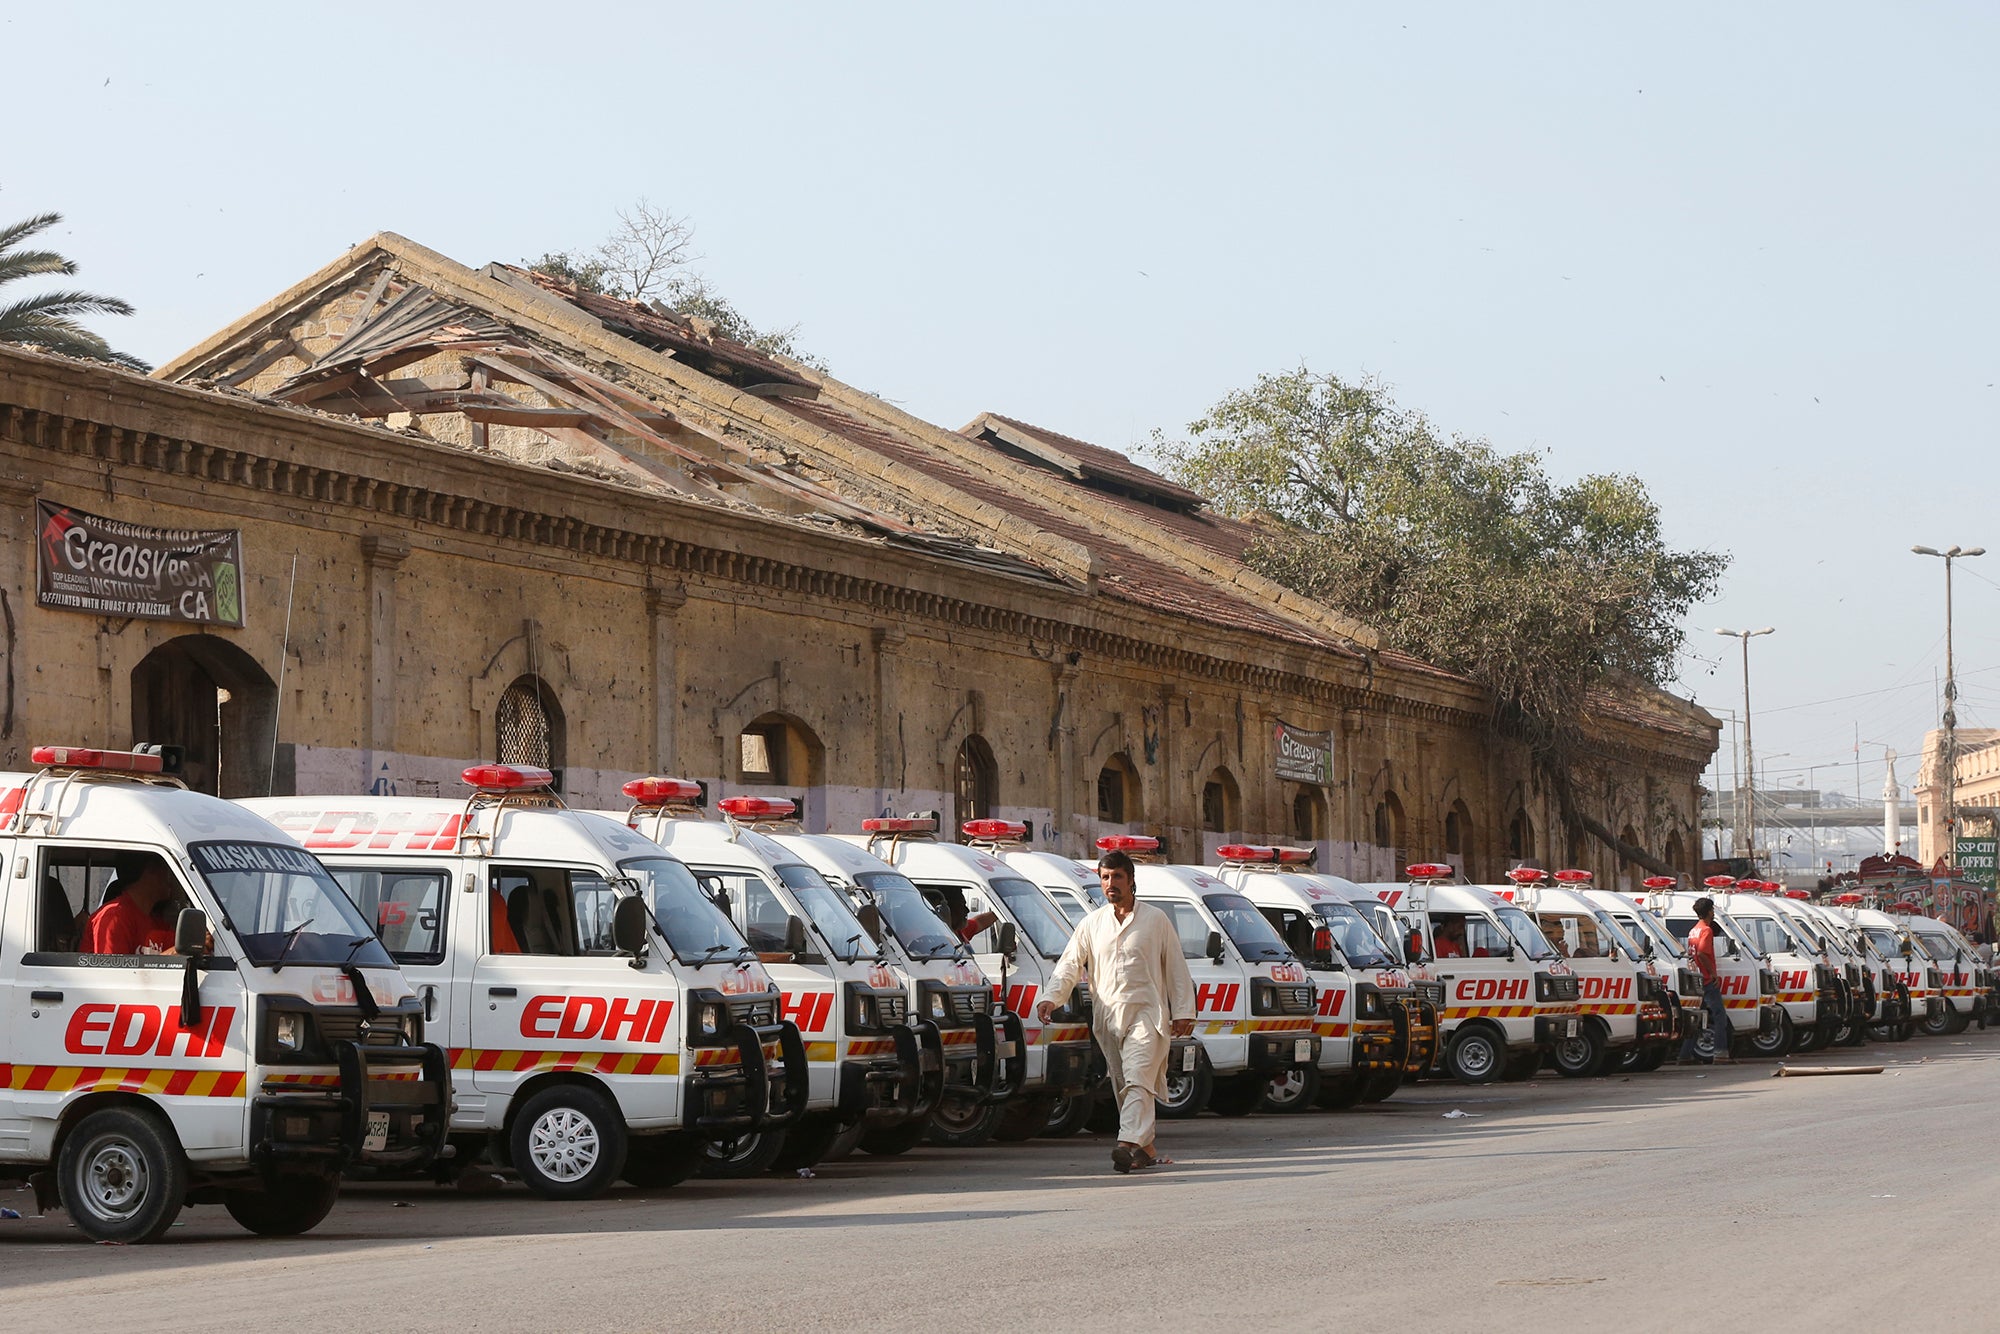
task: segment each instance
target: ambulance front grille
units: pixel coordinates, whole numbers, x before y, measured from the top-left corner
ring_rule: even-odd
[[[1677,984],[1679,992],[1684,996],[1700,996],[1704,991],[1698,974],[1695,969],[1681,968],[1678,972]]]
[[[1579,997],[1579,980],[1573,976],[1552,976],[1548,978],[1548,998],[1553,1001],[1576,1001]]]
[[[766,1027],[775,1023],[777,1006],[775,1001],[768,999],[733,1003],[730,1007],[730,1013],[733,1020],[755,1027]]]
[[[1311,1014],[1314,1009],[1312,988],[1310,984],[1291,986],[1280,986],[1276,988],[1276,997],[1278,1004],[1278,1012],[1288,1014]]]
[[[1441,1010],[1444,1006],[1445,992],[1444,983],[1435,981],[1420,981],[1413,984],[1417,996]]]
[[[345,1012],[320,1010],[314,1015],[318,1030],[323,1040],[329,1045],[342,1042],[357,1042],[365,1045],[388,1046],[399,1045],[402,1041],[400,1020],[384,1016],[368,1022],[367,1032],[362,1029],[364,1021],[358,1011]]]
[[[952,1021],[960,1025],[972,1023],[976,1016],[990,1013],[993,999],[989,991],[982,990],[972,991],[956,991],[949,993],[947,1000],[948,1012]]]

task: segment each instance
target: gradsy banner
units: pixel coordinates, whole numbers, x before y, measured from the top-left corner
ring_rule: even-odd
[[[240,530],[173,530],[153,528],[89,514],[48,500],[38,500],[38,605],[112,617],[145,618],[234,627],[242,627]]]
[[[1332,761],[1332,733],[1328,731],[1309,731],[1278,721],[1275,731],[1275,770],[1278,778],[1307,784],[1325,786],[1331,783]]]

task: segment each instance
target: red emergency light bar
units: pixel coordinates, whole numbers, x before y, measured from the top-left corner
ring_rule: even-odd
[[[1796,888],[1785,891],[1786,897],[1790,899],[1803,901],[1811,899],[1811,893],[1803,889]]]
[[[1654,890],[1666,890],[1674,888],[1677,883],[1676,878],[1668,876],[1654,876],[1646,878],[1642,882],[1643,887]]]
[[[1857,906],[1863,903],[1864,899],[1860,894],[1852,893],[1844,893],[1834,897],[1831,901],[1834,905],[1849,906]]]
[[[876,834],[925,833],[936,833],[939,824],[935,817],[872,817],[862,820],[863,833]]]
[[[1316,858],[1316,850],[1311,848],[1268,845],[1246,845],[1232,844],[1220,846],[1217,850],[1217,858],[1224,861],[1246,863],[1272,863],[1293,865],[1310,863]]]
[[[716,803],[717,809],[730,817],[740,820],[757,820],[788,819],[796,813],[796,803],[786,799],[771,799],[747,796],[740,796],[722,799]]]
[[[35,765],[145,774],[163,773],[164,763],[161,754],[56,746],[42,746],[32,749],[31,760]]]
[[[1733,887],[1737,882],[1734,877],[1723,875],[1706,877],[1703,882],[1704,886],[1711,889],[1727,889]]]
[[[626,796],[641,805],[665,805],[697,801],[701,794],[701,786],[697,781],[655,776],[626,781],[621,789]]]
[[[1097,839],[1095,845],[1101,852],[1119,851],[1129,853],[1153,853],[1159,851],[1160,841],[1157,837],[1139,835],[1106,835]]]
[[[494,763],[469,767],[462,771],[462,782],[483,792],[510,791],[548,787],[553,784],[554,776],[550,770],[532,766]]]
[[[1546,873],[1542,869],[1527,867],[1518,867],[1510,870],[1505,874],[1508,879],[1518,885],[1528,885],[1540,883],[1545,877]]]
[[[1016,840],[1024,838],[1028,832],[1027,823],[998,819],[976,819],[963,822],[960,830],[967,838],[983,840]]]
[[[1447,864],[1420,863],[1406,866],[1406,877],[1411,880],[1452,879],[1457,873],[1455,868]]]
[[[1589,883],[1594,880],[1594,873],[1587,870],[1577,869],[1563,869],[1555,872],[1553,877],[1555,881],[1565,884]]]
[[[1896,913],[1918,913],[1918,905],[1908,902],[1899,901],[1885,906],[1885,911]]]

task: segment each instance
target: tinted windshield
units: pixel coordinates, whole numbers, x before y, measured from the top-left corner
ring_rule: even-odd
[[[1886,960],[1893,961],[1902,959],[1902,945],[1895,932],[1887,928],[1870,926],[1864,929],[1864,933],[1877,952]]]
[[[1051,890],[1051,895],[1072,925],[1080,923],[1083,919],[1092,910],[1092,906],[1075,892],[1056,890]]]
[[[1023,879],[1003,878],[989,882],[989,891],[1004,903],[1038,953],[1049,959],[1059,959],[1071,933],[1071,924],[1038,887]]]
[[[1399,922],[1389,905],[1377,903],[1366,908],[1366,915],[1378,937],[1386,946],[1393,960],[1400,965],[1410,961],[1405,945],[1408,930]]]
[[[1675,937],[1662,926],[1660,922],[1648,912],[1632,916],[1619,915],[1616,919],[1630,933],[1641,932],[1653,943],[1655,957],[1665,960],[1683,960],[1684,952]]]
[[[1601,931],[1608,935],[1628,957],[1635,960],[1645,957],[1645,948],[1617,921],[1604,911],[1596,910],[1595,915]]]
[[[1526,912],[1512,905],[1504,905],[1497,910],[1496,914],[1504,927],[1530,959],[1544,959],[1557,957],[1557,952]]]
[[[749,946],[728,917],[704,894],[692,873],[679,861],[664,857],[642,857],[620,862],[620,871],[637,883],[675,957],[686,963],[738,958],[750,954]]]
[[[829,941],[836,958],[850,962],[858,958],[880,958],[880,952],[855,916],[848,902],[812,867],[798,863],[778,865],[774,868],[780,880],[789,887],[823,937]]]
[[[268,966],[278,961],[281,952],[285,963],[355,964],[378,967],[392,966],[392,961],[366,919],[312,854],[296,846],[210,841],[193,845],[187,850],[225,916],[224,925],[235,934],[249,962]]]
[[[1792,952],[1803,952],[1803,948],[1778,920],[1758,915],[1743,915],[1735,918],[1736,923],[1756,946],[1759,952],[1767,956],[1775,953]]]
[[[947,924],[933,911],[919,890],[900,871],[860,872],[854,878],[856,883],[869,897],[881,915],[884,927],[914,961],[954,957],[959,953],[959,940]]]
[[[1204,901],[1246,961],[1281,960],[1290,957],[1290,952],[1268,920],[1243,896],[1231,893],[1211,893],[1203,896]]]
[[[1318,916],[1330,931],[1341,955],[1354,967],[1389,967],[1396,961],[1362,915],[1350,904],[1321,902],[1317,907]]]
[[[1918,933],[1918,938],[1933,958],[1942,961],[1953,961],[1959,950],[1950,939],[1941,934],[1933,932]]]

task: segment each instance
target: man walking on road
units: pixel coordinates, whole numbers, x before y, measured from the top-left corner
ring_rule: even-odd
[[[1114,1169],[1122,1173],[1164,1162],[1155,1152],[1156,1100],[1166,1097],[1165,1078],[1171,1038],[1193,1034],[1196,996],[1175,926],[1163,911],[1136,901],[1133,860],[1123,851],[1110,851],[1100,861],[1099,874],[1106,905],[1090,912],[1076,928],[1034,1012],[1045,1025],[1086,973],[1090,986],[1096,1039],[1106,1058],[1119,1115],[1119,1141],[1112,1154]]]
[[[1690,959],[1701,976],[1703,989],[1703,1007],[1707,1015],[1708,1029],[1714,1040],[1714,1052],[1726,1061],[1729,1057],[1730,1025],[1721,990],[1714,945],[1716,931],[1713,900],[1705,896],[1696,900],[1693,906],[1698,920],[1690,931],[1686,944]],[[1715,1057],[1701,1057],[1696,1035],[1690,1034],[1683,1042],[1679,1059],[1682,1064],[1711,1063]]]

